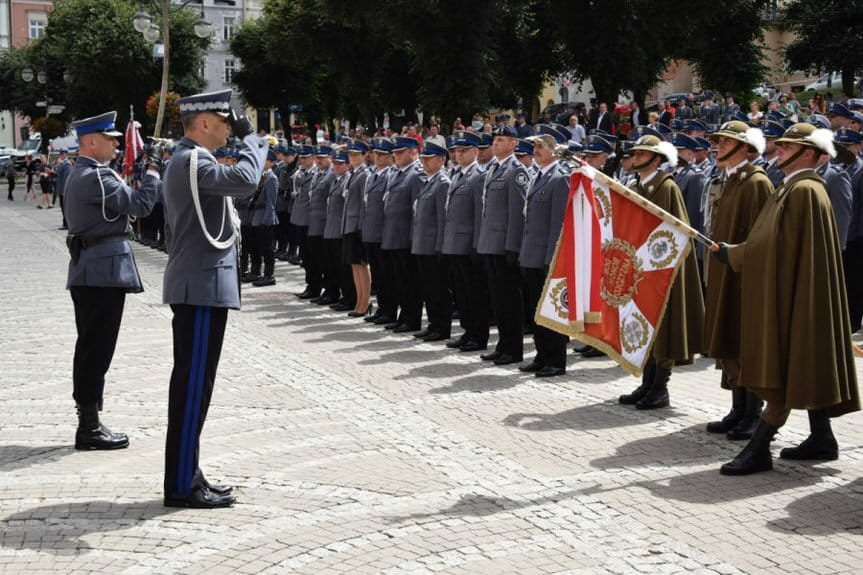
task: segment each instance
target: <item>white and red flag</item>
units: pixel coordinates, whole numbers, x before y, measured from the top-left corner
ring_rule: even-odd
[[[134,167],[137,160],[143,152],[144,146],[140,133],[141,124],[133,119],[130,119],[125,132],[125,145],[124,166],[123,175],[128,178],[132,176],[134,172]]]
[[[648,357],[678,269],[691,248],[691,239],[700,235],[694,229],[615,180],[587,166],[583,166],[572,173],[569,199],[563,228],[535,316],[537,323],[603,351],[630,373],[639,375]]]

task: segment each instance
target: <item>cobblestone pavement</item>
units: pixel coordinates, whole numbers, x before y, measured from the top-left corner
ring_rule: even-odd
[[[747,478],[725,478],[717,472],[742,446],[704,433],[704,423],[723,414],[730,398],[718,386],[718,374],[705,359],[671,377],[673,409],[644,413],[616,405],[616,397],[636,384],[609,360],[572,360],[566,378],[546,382],[432,344],[393,334],[299,301],[290,294],[300,289],[300,269],[280,263],[277,287],[246,291],[243,312],[231,313],[214,398],[202,443],[202,466],[211,478],[237,485],[240,504],[225,511],[168,510],[161,506],[162,463],[171,352],[170,310],[159,302],[165,255],[139,246],[135,249],[147,291],[128,298],[117,353],[107,382],[106,423],[130,434],[131,448],[115,452],[75,452],[71,447],[75,423],[70,374],[75,334],[71,301],[64,287],[67,259],[57,210],[41,211],[19,201],[0,205],[0,289],[4,304],[0,324],[0,572],[51,573],[450,573],[454,574],[605,573],[699,573],[734,574],[859,573],[863,555],[863,417],[857,413],[834,423],[843,450],[839,462],[811,466],[776,461],[776,471]],[[805,415],[795,413],[773,449],[799,442],[808,433]]]

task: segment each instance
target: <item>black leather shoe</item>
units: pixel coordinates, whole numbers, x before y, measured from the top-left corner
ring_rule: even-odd
[[[412,335],[416,338],[421,339],[433,332],[428,328],[426,328]]]
[[[209,483],[207,480],[206,486],[211,492],[217,495],[223,496],[232,494],[233,490],[233,486],[215,484]]]
[[[407,333],[421,330],[419,326],[412,326],[408,324],[402,323],[400,325],[396,326],[393,330],[394,333]]]
[[[633,392],[619,396],[619,403],[625,405],[634,405],[647,395],[647,394],[651,388],[656,366],[652,361],[645,366],[642,377],[642,382]]]
[[[566,374],[566,369],[558,367],[547,366],[539,370],[533,375],[538,378],[544,378],[560,376]]]
[[[544,365],[536,362],[537,361],[532,361],[531,363],[523,365],[518,368],[520,372],[527,373],[536,373],[540,371],[544,368]]]
[[[258,274],[249,273],[249,274],[244,275],[241,279],[241,283],[251,283],[261,278],[262,277]]]
[[[828,437],[820,437],[813,434],[796,447],[782,449],[780,453],[780,458],[789,460],[810,461],[832,461],[838,459],[838,444],[832,434]]]
[[[579,353],[584,358],[596,358],[606,356],[603,352],[592,347],[588,346],[588,347]]]
[[[450,340],[444,345],[450,349],[456,349],[460,348],[469,341],[462,336],[457,339]]]
[[[447,340],[448,336],[433,331],[422,338],[423,341],[428,342],[434,342]]]
[[[501,354],[498,358],[493,360],[494,365],[507,365],[521,362],[523,358],[514,356],[507,354]]]
[[[497,351],[495,351],[485,354],[483,354],[479,357],[484,361],[494,361],[501,357],[503,355],[502,353]]]
[[[395,320],[391,321],[391,322],[384,324],[384,329],[392,331],[399,327],[403,325],[402,323]]]
[[[354,305],[346,302],[339,302],[329,307],[335,311],[340,311],[338,312],[353,310]]]
[[[83,429],[79,427],[76,432],[75,441],[75,450],[110,450],[126,448],[130,445],[127,435],[122,433],[115,433],[100,423],[97,427],[90,429]]]
[[[480,341],[471,340],[459,347],[459,351],[463,352],[467,352],[482,351],[487,349],[487,344],[479,342]]]
[[[193,490],[189,496],[185,497],[165,497],[164,502],[165,507],[206,509],[230,507],[236,502],[236,498],[230,494],[217,494],[207,487],[203,486]]]
[[[363,318],[363,321],[369,323],[374,323],[377,319],[381,317],[378,310],[375,314],[369,315]]]
[[[252,286],[257,287],[263,287],[276,285],[276,281],[274,277],[270,276],[262,277],[252,282]]]
[[[288,259],[288,262],[294,265],[301,265],[302,261],[298,256],[296,257],[292,257]]]
[[[396,320],[392,317],[382,313],[379,317],[375,319],[372,323],[376,325],[386,325],[394,322]]]
[[[316,303],[317,305],[324,306],[328,306],[333,304],[337,302],[337,299],[331,296],[324,295]]]
[[[75,450],[110,450],[126,448],[129,444],[128,438],[125,434],[112,432],[100,422],[98,403],[77,405],[78,417],[78,426],[75,439]]]
[[[735,459],[721,467],[720,474],[734,476],[748,475],[773,469],[772,459],[770,444],[777,430],[760,419],[752,438],[749,442]]]

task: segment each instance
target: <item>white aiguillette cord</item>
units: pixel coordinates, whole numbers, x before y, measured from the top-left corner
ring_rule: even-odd
[[[208,231],[201,207],[199,194],[197,173],[198,161],[198,148],[196,147],[191,149],[190,162],[190,186],[193,201],[200,226],[208,242],[215,248],[221,250],[229,248],[235,243],[237,236],[237,225],[235,221],[233,204],[230,197],[225,196],[221,226],[218,234],[214,238]],[[225,240],[218,240],[223,234],[226,219],[229,212],[231,213],[231,235]]]

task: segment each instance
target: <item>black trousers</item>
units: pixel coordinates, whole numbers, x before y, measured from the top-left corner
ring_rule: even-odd
[[[523,358],[523,312],[522,281],[518,262],[508,263],[505,255],[483,255],[494,312],[496,318],[499,338],[496,347],[496,351],[518,358]]]
[[[324,292],[334,297],[339,298],[345,295],[342,289],[344,287],[343,278],[343,274],[341,268],[342,263],[341,244],[341,239],[324,239],[325,256],[324,263]]]
[[[381,250],[392,264],[391,284],[399,307],[398,321],[417,329],[421,326],[422,306],[422,294],[416,260],[408,249],[398,250]]]
[[[326,247],[322,236],[308,236],[306,242],[306,252],[304,256],[304,264],[306,275],[306,282],[308,291],[312,293],[319,294],[323,286],[324,264],[326,260]]]
[[[241,225],[241,238],[240,263],[240,274],[242,275],[248,273],[251,254],[254,245],[253,228],[248,225]]]
[[[170,382],[165,462],[164,492],[166,497],[186,497],[204,481],[198,465],[200,435],[208,412],[221,351],[228,312],[227,308],[184,305],[171,305],[174,315],[172,323],[174,364]]]
[[[448,287],[447,266],[446,261],[438,254],[433,255],[418,255],[414,256],[417,261],[430,331],[436,332],[444,336],[449,337],[451,333],[452,315],[452,298]]]
[[[852,333],[859,331],[863,320],[863,237],[853,240],[849,240],[843,253],[843,260],[847,295]]]
[[[306,253],[306,249],[308,226],[301,226],[290,224],[292,226],[293,240],[293,247],[300,259],[304,262]]]
[[[263,262],[264,270],[263,275],[266,277],[272,277],[274,273],[274,240],[275,226],[266,225],[252,227],[251,268],[253,274],[259,275],[261,271],[261,265]]]
[[[486,277],[482,262],[477,260],[476,256],[468,255],[454,255],[447,256],[450,260],[450,273],[453,283],[456,305],[458,309],[460,322],[465,331],[464,338],[474,340],[483,344],[487,343],[489,336],[489,319],[490,309]]]
[[[73,397],[77,404],[88,404],[97,403],[101,409],[103,401],[104,385],[104,377],[112,362],[122,318],[126,293],[124,288],[78,286],[71,286],[70,291],[74,306],[76,326],[78,335],[76,342],[73,363]]]
[[[536,349],[536,356],[534,361],[541,365],[566,369],[566,349],[569,337],[537,324],[534,328],[533,337]],[[541,296],[547,274],[547,268],[521,268],[521,272],[524,279],[525,297],[531,317],[534,315]]]
[[[64,194],[60,194],[59,198],[60,200],[60,204],[62,219],[62,225],[64,228],[68,227],[65,213]]]
[[[377,303],[381,312],[395,319],[396,307],[395,299],[392,294],[390,284],[386,278],[386,264],[380,247],[380,243],[366,242],[363,245],[370,269],[372,285],[376,293]]]
[[[282,253],[287,252],[290,243],[289,230],[290,222],[289,224],[290,212],[281,211],[276,213],[280,224],[275,227],[274,236],[276,244],[275,251],[277,253]]]
[[[12,199],[13,197],[13,192],[15,188],[15,179],[13,178],[7,178],[8,190],[8,198]]]

